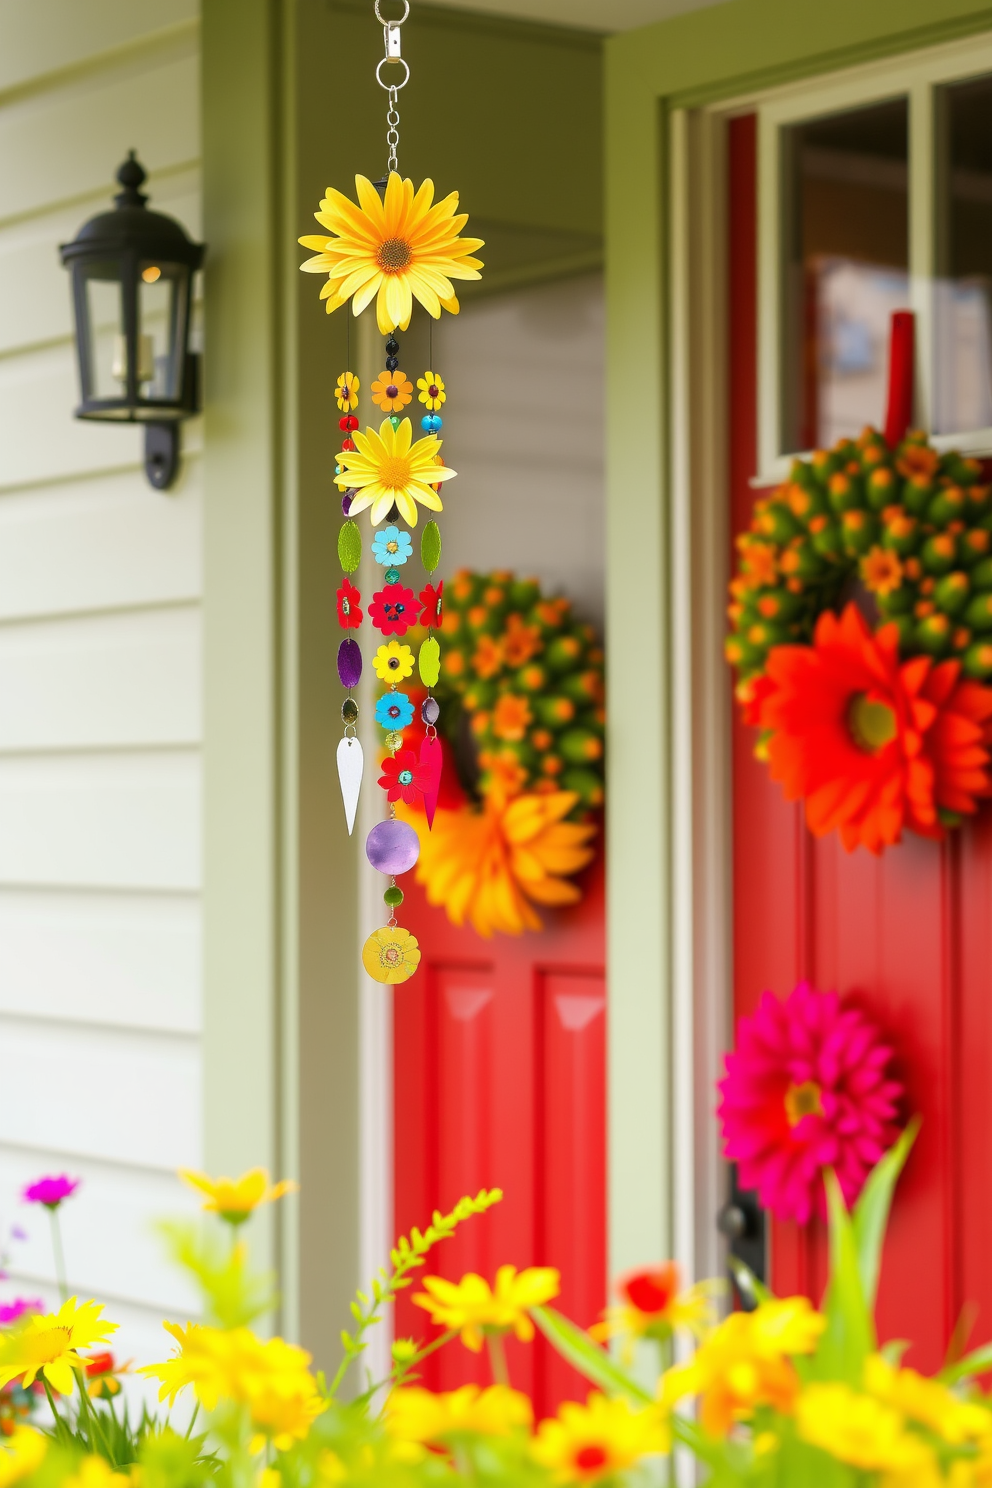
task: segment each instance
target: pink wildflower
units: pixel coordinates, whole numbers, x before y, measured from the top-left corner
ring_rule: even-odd
[[[895,1135],[895,1116],[904,1088],[887,1074],[892,1052],[871,1020],[857,1008],[843,1003],[836,992],[823,993],[802,982],[784,1001],[765,991],[754,1014],[738,1023],[737,1051],[727,1054],[720,1109],[726,1159],[738,1162],[741,1186],[757,1189],[761,1204],[778,1218],[807,1223],[815,1212],[825,1213],[823,1169],[833,1166],[848,1206],[857,1198],[869,1172],[891,1144]]]
[[[28,1185],[23,1191],[22,1197],[27,1202],[41,1204],[53,1211],[78,1188],[80,1180],[71,1179],[65,1174],[57,1176],[45,1176]]]
[[[9,1326],[26,1314],[36,1313],[40,1314],[45,1312],[45,1303],[40,1299],[17,1298],[7,1303],[0,1303],[0,1327]]]

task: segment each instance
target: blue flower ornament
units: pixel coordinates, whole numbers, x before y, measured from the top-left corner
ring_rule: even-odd
[[[414,711],[412,702],[407,695],[399,691],[390,691],[376,701],[375,712],[376,721],[386,730],[397,731],[404,729],[412,722]]]
[[[394,525],[389,525],[375,533],[372,544],[372,552],[377,562],[382,565],[396,567],[405,564],[412,555],[412,540],[409,533],[400,529]]]

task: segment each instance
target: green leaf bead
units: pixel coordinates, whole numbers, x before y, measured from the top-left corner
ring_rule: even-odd
[[[424,569],[430,573],[438,567],[441,555],[441,540],[440,533],[437,523],[431,519],[425,526],[421,540],[421,556]]]
[[[418,660],[419,671],[421,679],[427,687],[434,687],[438,682],[440,670],[440,648],[437,640],[433,637],[429,637],[421,644]]]
[[[397,908],[403,904],[405,895],[402,890],[396,885],[388,886],[383,895],[383,900],[386,906],[393,908]]]
[[[362,553],[362,543],[360,531],[356,522],[350,519],[341,526],[338,538],[338,553],[341,566],[344,571],[349,574],[355,572],[360,565]]]

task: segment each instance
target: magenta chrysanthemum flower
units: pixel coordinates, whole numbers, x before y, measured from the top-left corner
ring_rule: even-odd
[[[78,1188],[80,1179],[71,1179],[65,1174],[57,1176],[45,1176],[24,1188],[22,1197],[26,1202],[42,1204],[53,1211]]]
[[[836,992],[823,993],[802,982],[784,1001],[765,991],[754,1014],[738,1023],[737,1050],[727,1055],[720,1108],[725,1158],[738,1163],[741,1187],[757,1189],[760,1204],[779,1218],[808,1223],[814,1212],[825,1213],[823,1169],[833,1166],[848,1206],[856,1199],[870,1170],[894,1141],[896,1112],[904,1088],[887,1073],[893,1052],[869,1018],[858,1008],[844,1004]]]
[[[40,1299],[17,1298],[9,1302],[0,1304],[0,1328],[11,1325],[25,1315],[35,1313],[40,1314],[45,1312],[45,1303]]]

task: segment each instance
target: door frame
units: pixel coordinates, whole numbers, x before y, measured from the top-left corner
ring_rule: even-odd
[[[611,38],[606,45],[607,235],[607,480],[608,822],[610,1270],[675,1255],[689,1274],[714,1274],[722,1259],[715,1223],[725,1181],[718,1147],[713,1086],[729,1036],[731,971],[729,693],[720,643],[729,552],[723,433],[727,402],[722,363],[724,306],[718,118],[728,111],[744,111],[775,88],[887,58],[904,67],[909,53],[992,30],[992,6],[961,0],[836,0],[828,11],[796,7],[791,0],[735,0]]]

